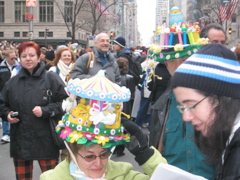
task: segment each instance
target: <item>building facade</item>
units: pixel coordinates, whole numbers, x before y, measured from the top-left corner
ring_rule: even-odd
[[[38,0],[36,7],[26,7],[26,0],[0,0],[0,40],[4,40],[16,42],[21,42],[29,40],[32,40],[38,43],[42,46],[51,45],[66,44],[76,42],[84,47],[88,46],[88,41],[89,37],[93,37],[100,32],[107,32],[110,36],[110,32],[114,32],[115,37],[120,35],[126,38],[128,45],[136,46],[138,43],[139,35],[137,27],[137,7],[136,0],[109,0],[99,3],[96,1],[90,1],[98,4],[94,4],[95,8],[91,8],[88,0],[77,1],[75,0]],[[80,6],[80,10],[78,13],[77,11]],[[95,23],[96,19],[99,22]],[[102,15],[99,17],[102,12]]]

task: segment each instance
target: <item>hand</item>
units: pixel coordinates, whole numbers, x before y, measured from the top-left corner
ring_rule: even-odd
[[[32,111],[35,116],[37,117],[41,117],[42,115],[42,110],[40,106],[35,106]]]
[[[124,117],[121,118],[122,123],[127,131],[129,132],[131,136],[130,138],[130,142],[125,144],[127,148],[134,156],[135,154],[135,159],[138,163],[140,165],[144,164],[154,153],[154,150],[149,148],[148,145],[148,140],[147,135],[143,133],[141,129],[133,122],[129,120]]]
[[[130,142],[125,144],[127,145],[126,146],[129,151],[136,156],[136,154],[137,154],[147,148],[148,148],[148,140],[147,135],[143,133],[139,126],[130,120],[129,120],[124,117],[122,117],[121,121],[125,128],[129,133],[131,136]]]
[[[15,112],[12,111],[8,114],[7,119],[10,124],[18,123],[20,120],[19,118],[11,118],[11,114]]]

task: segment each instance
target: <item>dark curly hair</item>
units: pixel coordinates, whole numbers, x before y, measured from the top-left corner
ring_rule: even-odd
[[[119,58],[115,60],[117,61],[119,67],[120,73],[121,74],[127,74],[128,72],[129,67],[129,63],[127,59],[128,58],[120,57]]]

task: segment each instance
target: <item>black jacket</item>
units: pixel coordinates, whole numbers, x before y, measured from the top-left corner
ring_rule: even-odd
[[[158,77],[152,76],[152,82],[151,80],[148,84],[148,88],[151,92],[150,98],[149,100],[153,103],[155,103],[157,100],[164,92],[167,88],[169,83],[169,81],[171,78],[171,76],[168,70],[165,65],[166,64],[158,63],[156,67],[155,68],[155,75],[156,75],[163,78],[161,79],[156,78]]]
[[[227,146],[224,157],[224,163],[222,166],[222,162],[218,167],[217,180],[239,180],[240,178],[240,128],[238,128],[238,129],[235,133],[233,138],[228,146]]]
[[[60,119],[63,114],[61,104],[64,99],[68,97],[64,89],[65,85],[57,74],[53,72],[50,72],[51,78],[50,80],[52,93],[53,93],[52,100],[53,103],[48,104],[48,99],[46,93],[47,90],[45,80],[45,74],[46,72],[44,63],[40,63],[34,71],[36,71],[31,75],[26,69],[22,68],[19,73],[19,74],[9,80],[6,84],[3,90],[3,95],[5,102],[4,114],[5,119],[10,111],[15,111],[19,112],[19,123],[11,124],[10,139],[11,137],[10,148],[10,156],[13,157],[25,160],[54,159],[57,159],[59,156],[59,150],[54,144],[51,134],[49,122],[49,117],[51,116]],[[43,116],[41,117],[37,117],[32,113],[32,109],[36,106],[40,106],[42,108]]]

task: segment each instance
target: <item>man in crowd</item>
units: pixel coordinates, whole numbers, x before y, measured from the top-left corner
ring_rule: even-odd
[[[0,92],[1,92],[5,84],[11,77],[12,71],[15,67],[19,65],[16,54],[14,50],[7,50],[5,53],[6,58],[1,62],[0,67]],[[2,121],[3,135],[3,137],[1,139],[2,142],[10,142],[10,136],[9,138],[10,131],[10,127],[8,121]]]
[[[141,65],[134,62],[133,63],[133,58],[131,50],[125,47],[126,45],[126,43],[125,38],[121,37],[117,37],[113,42],[113,49],[116,54],[116,58],[123,57],[127,59],[129,64],[129,72],[126,74],[129,74],[133,76],[134,78],[135,86],[137,86],[140,80],[140,75],[142,74],[142,70]]]
[[[203,38],[207,38],[209,39],[209,43],[217,43],[225,45],[224,44],[226,43],[227,39],[226,33],[225,32],[223,28],[223,27],[218,24],[212,23],[207,25],[202,29],[200,37]]]
[[[93,53],[94,57],[91,56],[91,53],[86,53],[79,57],[74,66],[71,72],[71,78],[73,79],[77,78],[82,79],[91,77],[97,74],[99,70],[105,70],[106,77],[113,82],[118,84],[120,85],[121,84],[121,80],[119,68],[117,63],[114,59],[114,57],[110,52],[109,50],[110,46],[110,41],[109,36],[105,33],[101,33],[96,36],[94,44],[95,46],[93,49]]]

